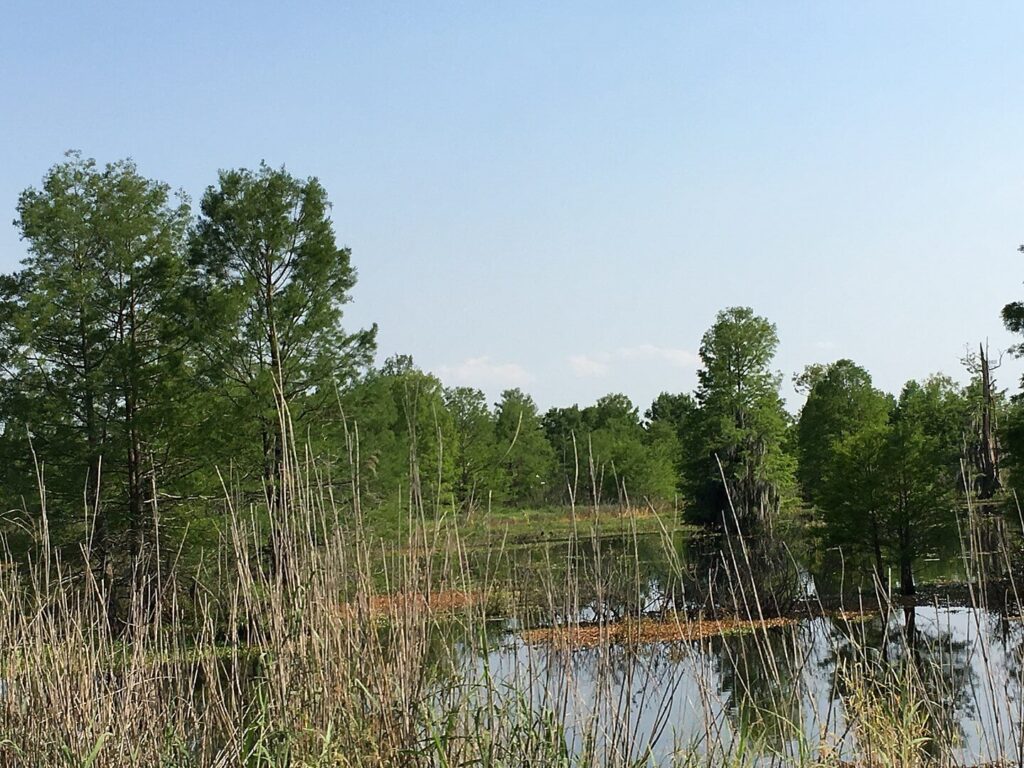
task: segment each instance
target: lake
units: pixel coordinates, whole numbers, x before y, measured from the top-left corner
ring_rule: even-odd
[[[906,731],[918,734],[925,751],[948,754],[964,765],[1024,760],[1022,677],[1024,673],[1024,624],[1006,599],[990,604],[989,593],[935,585],[910,605],[896,600],[886,609],[860,584],[836,591],[836,572],[816,577],[785,549],[751,551],[752,542],[664,539],[557,542],[510,551],[504,572],[514,578],[519,598],[514,614],[488,626],[486,651],[456,652],[465,678],[511,700],[522,700],[562,725],[570,753],[595,752],[664,766],[696,754],[714,758],[744,755],[766,765],[824,753],[845,759],[867,740],[885,737],[867,726],[880,711],[903,718]],[[614,626],[621,621],[648,621],[666,627],[664,638],[651,642],[557,642],[572,626]],[[703,620],[727,614],[752,617],[755,627],[689,640]],[[945,579],[964,565],[955,559],[929,565]],[[757,629],[761,619],[790,615],[786,625]],[[549,634],[526,631],[539,626]]]

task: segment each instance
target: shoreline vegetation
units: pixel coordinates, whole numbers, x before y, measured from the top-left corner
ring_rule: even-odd
[[[695,391],[663,393],[644,410],[615,392],[590,405],[540,409],[528,393],[510,388],[493,405],[479,389],[448,386],[401,355],[374,366],[377,327],[348,331],[341,321],[356,278],[350,250],[338,245],[324,186],[269,166],[221,171],[196,207],[125,160],[103,166],[72,152],[18,199],[16,224],[27,248],[21,269],[0,281],[0,764],[16,766],[352,766],[627,768],[745,766],[950,768],[1024,762],[1024,626],[1017,580],[1024,554],[1016,490],[1024,478],[1024,400],[997,387],[987,347],[965,356],[966,385],[938,374],[886,393],[851,359],[810,365],[793,377],[805,403],[792,415],[782,401],[776,326],[747,306],[722,309],[701,339]],[[1022,304],[1003,311],[1006,327],[1024,333]]]
[[[506,568],[510,551],[486,545],[482,569],[454,522],[420,519],[413,542],[375,540],[358,522],[358,506],[342,508],[295,502],[277,554],[258,551],[260,514],[233,512],[214,559],[190,593],[174,570],[140,568],[127,598],[131,613],[119,628],[105,622],[106,600],[95,578],[65,565],[39,528],[39,557],[0,568],[0,681],[0,757],[6,765],[129,765],[364,766],[405,765],[712,766],[964,766],[949,699],[957,684],[947,676],[958,652],[953,640],[944,652],[911,627],[896,625],[881,646],[869,636],[880,615],[912,617],[915,599],[880,593],[836,611],[806,597],[791,604],[791,615],[772,615],[778,595],[760,597],[759,563],[742,556],[716,576],[713,619],[698,604],[652,599],[639,553],[645,533],[625,537],[634,554],[620,559],[622,536],[575,538],[566,571]],[[835,653],[830,711],[816,712],[814,733],[785,713],[806,694],[792,672],[819,660],[798,638],[825,629]],[[707,700],[691,704],[705,735],[674,735],[668,722],[679,683],[656,672],[661,654],[688,668]],[[741,698],[721,711],[720,684],[704,658],[718,653],[737,671],[761,670],[742,685],[765,686],[766,700]],[[676,598],[695,588],[670,535],[657,539],[677,583]],[[622,672],[645,680],[632,702],[614,692]],[[324,499],[311,477],[302,477],[295,499]],[[1019,622],[1019,604],[986,607]],[[513,674],[502,668],[510,654],[521,660]],[[288,564],[286,571],[255,567],[267,561]],[[999,695],[979,681],[973,695]],[[968,582],[977,597],[987,590],[984,581]],[[1010,708],[1004,727],[1020,727]],[[969,765],[998,765],[978,758]]]
[[[516,509],[505,509],[476,513],[468,518],[455,514],[451,518],[458,521],[461,542],[464,546],[473,547],[533,545],[543,543],[564,543],[572,539],[632,535],[679,535],[700,536],[703,531],[702,527],[684,522],[670,507],[660,511],[652,508],[626,509],[619,505],[605,505],[591,511],[577,512],[570,507],[551,507]],[[398,533],[391,519],[384,521],[368,520],[367,525],[382,539],[394,538]]]

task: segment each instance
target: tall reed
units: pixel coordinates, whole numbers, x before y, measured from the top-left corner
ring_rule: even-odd
[[[570,508],[577,529],[563,549],[544,549],[541,561],[523,567],[502,543],[476,552],[460,536],[459,518],[408,505],[404,540],[375,541],[363,525],[358,492],[338,501],[324,468],[307,455],[291,454],[286,488],[241,507],[236,494],[226,493],[226,522],[195,573],[176,566],[177,553],[160,551],[158,535],[120,584],[120,618],[109,621],[110,596],[91,568],[88,550],[72,565],[51,546],[44,506],[32,559],[18,563],[6,547],[0,563],[0,764],[15,766],[523,766],[958,765],[956,738],[943,703],[951,694],[941,656],[923,661],[913,646],[892,633],[898,608],[882,585],[868,602],[885,614],[882,640],[870,638],[861,617],[821,619],[828,611],[811,596],[783,599],[781,584],[800,584],[798,566],[781,555],[772,566],[796,575],[766,580],[765,563],[745,538],[729,538],[703,572],[681,559],[667,527],[660,543],[670,567],[668,582],[655,585],[644,575],[637,532],[620,540],[614,558],[601,534],[598,510]],[[989,700],[993,731],[1020,729],[1021,718],[994,671],[972,691]],[[827,695],[814,699],[809,682],[827,658],[835,665]],[[550,639],[527,642],[518,630],[527,624],[545,631]],[[780,614],[798,610],[811,619],[788,624]],[[979,538],[969,522],[965,541]],[[571,639],[586,628],[587,642]]]

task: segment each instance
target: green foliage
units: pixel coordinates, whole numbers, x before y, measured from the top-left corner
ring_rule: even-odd
[[[998,431],[1000,442],[1006,449],[1003,459],[1003,467],[1007,473],[1008,486],[1019,496],[1024,492],[1024,400],[1018,396],[1010,400],[1005,406]]]
[[[4,503],[15,508],[34,496],[39,472],[46,476],[50,517],[71,542],[83,536],[83,507],[94,515],[100,549],[129,541],[136,552],[143,545],[156,500],[167,531],[210,539],[218,530],[208,499],[222,494],[221,477],[239,498],[278,497],[287,463],[305,449],[332,468],[332,491],[343,496],[357,483],[365,503],[397,510],[455,508],[468,514],[494,503],[512,508],[578,500],[598,503],[666,500],[682,489],[694,521],[719,525],[735,511],[742,527],[774,519],[798,483],[805,500],[818,509],[830,540],[858,549],[879,568],[896,562],[909,583],[913,564],[948,530],[951,499],[965,483],[960,462],[992,468],[992,440],[978,440],[980,422],[997,424],[1013,481],[1024,476],[1024,410],[975,380],[962,392],[946,377],[908,384],[897,401],[875,390],[867,371],[848,360],[807,367],[795,382],[808,396],[797,423],[785,411],[772,365],[778,342],[776,327],[744,306],[724,309],[702,339],[696,393],[659,395],[643,416],[626,396],[612,393],[585,407],[553,408],[541,418],[530,395],[508,389],[493,409],[479,389],[451,387],[399,356],[372,371],[376,327],[348,333],[341,323],[356,277],[349,250],[337,244],[326,191],[319,182],[269,167],[224,171],[203,196],[198,218],[165,184],[143,178],[129,160],[102,166],[73,153],[18,199],[16,223],[28,248],[21,270],[0,278],[0,483]],[[1008,329],[1024,334],[1024,302],[1003,308]]]
[[[687,484],[695,503],[694,513],[699,521],[715,523],[728,516],[730,501],[741,523],[769,521],[776,513],[793,485],[794,461],[784,450],[789,422],[779,391],[781,377],[770,368],[778,343],[775,326],[746,307],[734,307],[720,312],[714,324],[704,335],[700,349],[703,366],[698,373],[699,384],[696,395],[700,410],[700,429],[687,470]]]
[[[592,407],[551,408],[543,418],[545,432],[556,453],[558,490],[570,490],[575,498],[580,499],[580,490],[584,489],[583,498],[595,503],[639,503],[643,500],[672,499],[678,486],[676,462],[679,452],[675,429],[663,421],[643,423],[638,410],[624,394],[610,394],[600,398]]]
[[[36,458],[46,478],[49,517],[72,541],[84,538],[83,520],[95,521],[93,543],[101,553],[119,546],[124,534],[135,553],[147,538],[157,500],[166,535],[184,535],[187,526],[209,541],[216,535],[207,498],[221,495],[221,475],[231,487],[262,494],[264,482],[273,485],[283,459],[287,430],[315,449],[343,453],[344,443],[325,443],[337,418],[337,390],[351,384],[373,353],[374,329],[347,335],[341,327],[342,308],[356,279],[348,250],[336,247],[326,193],[315,179],[297,180],[282,170],[228,171],[204,194],[201,218],[193,222],[186,200],[174,198],[168,186],[142,177],[129,160],[103,166],[72,153],[47,173],[40,188],[26,190],[19,199],[17,225],[29,249],[21,270],[0,280],[0,478],[6,503],[13,507],[36,497]]]
[[[675,394],[662,392],[653,402],[645,414],[648,432],[654,435],[665,435],[653,439],[662,446],[668,446],[671,440],[668,436],[669,431],[674,439],[673,454],[673,464],[675,476],[674,491],[686,489],[686,478],[691,474],[693,458],[701,453],[701,415],[698,404],[692,395],[683,393]]]
[[[1009,471],[1009,482],[1014,489],[1024,489],[1024,392],[1014,397],[999,431],[1002,442],[1008,451],[1003,463]],[[1002,309],[1001,316],[1005,329],[1019,336],[1024,336],[1024,302],[1016,301],[1006,304]],[[1009,349],[1018,357],[1024,357],[1024,341]],[[1017,248],[1020,253],[1024,254],[1024,244]],[[1024,377],[1021,382],[1024,387]]]
[[[1005,328],[1012,333],[1020,335],[1024,335],[1024,302],[1016,301],[1004,305],[1001,312],[1001,317]],[[1011,351],[1020,356],[1024,355],[1024,342],[1012,348]],[[1024,245],[1018,246],[1018,252],[1024,254]]]
[[[192,245],[193,261],[203,275],[204,345],[208,375],[220,386],[225,424],[234,424],[236,456],[249,456],[246,472],[273,484],[284,459],[288,428],[303,436],[315,417],[336,403],[336,388],[347,386],[370,361],[375,347],[376,327],[347,334],[341,326],[342,310],[356,279],[349,249],[337,246],[326,191],[315,178],[299,179],[282,170],[262,165],[257,171],[235,170],[221,172],[218,185],[205,191]],[[291,424],[278,419],[286,405]]]
[[[540,503],[548,490],[553,473],[555,454],[545,435],[536,405],[530,396],[516,388],[503,391],[496,410],[495,437],[499,455],[500,479],[500,490],[505,499],[527,504]]]
[[[873,563],[876,572],[884,584],[885,561],[882,550],[883,544],[888,541],[890,506],[889,490],[885,481],[889,472],[892,436],[889,409],[895,407],[883,393],[872,389],[863,399],[874,399],[874,405],[864,411],[872,416],[849,426],[846,430],[832,429],[833,434],[822,454],[816,457],[821,472],[815,479],[813,492],[826,532],[829,544],[842,548],[848,558],[862,557]]]
[[[457,502],[462,509],[471,513],[482,503],[486,503],[492,492],[500,485],[500,475],[498,471],[499,458],[496,440],[495,420],[482,391],[467,387],[455,387],[444,390],[444,401],[453,423],[454,443],[451,447],[454,454],[455,470],[454,491]]]
[[[676,488],[676,480],[673,459],[677,451],[674,433],[670,430],[657,428],[645,429],[640,420],[638,411],[624,394],[611,394],[600,398],[595,405],[583,410],[583,421],[587,430],[586,452],[592,459],[594,477],[602,499],[624,502],[628,499],[637,502],[644,498],[671,498]]]
[[[570,407],[553,407],[544,414],[542,421],[545,436],[553,451],[555,463],[551,493],[552,498],[562,503],[567,503],[571,500],[580,497],[581,483],[587,476],[587,455],[585,442],[581,444],[587,432],[582,411],[577,404]]]
[[[871,378],[866,370],[846,358],[826,366],[809,366],[797,380],[798,387],[807,387],[808,395],[797,422],[798,479],[805,498],[815,504],[820,498],[834,443],[860,429],[870,429],[886,420],[892,404],[873,387]]]
[[[662,392],[655,399],[645,414],[645,420],[650,424],[663,424],[671,428],[675,433],[680,444],[687,444],[690,435],[698,428],[699,415],[697,402],[692,395],[683,393],[677,394]]]
[[[20,272],[4,279],[2,359],[6,372],[3,401],[4,449],[10,490],[34,497],[27,487],[36,479],[25,437],[30,437],[38,460],[45,465],[51,514],[68,522],[83,519],[82,503],[96,514],[97,546],[104,550],[118,531],[131,528],[135,547],[152,512],[143,508],[157,480],[166,488],[189,469],[176,423],[191,405],[187,293],[192,280],[184,255],[189,209],[184,199],[174,199],[167,185],[141,177],[132,161],[120,161],[102,167],[71,152],[67,160],[49,169],[40,188],[28,188],[19,198],[17,225],[29,247]]]
[[[964,420],[964,402],[958,390],[947,377],[932,377],[921,384],[912,381],[905,386],[893,415],[893,438],[890,450],[888,481],[891,496],[890,525],[895,543],[893,547],[900,569],[902,591],[906,594],[914,592],[913,564],[932,552],[937,545],[955,532],[955,497],[962,485],[959,462]]]
[[[932,377],[922,383],[908,382],[896,403],[859,377],[851,389],[856,389],[865,414],[858,422],[838,426],[845,414],[837,413],[831,441],[821,460],[822,476],[815,490],[830,543],[871,561],[883,584],[887,567],[896,567],[904,594],[915,592],[914,566],[956,535],[956,491],[961,482],[958,443],[965,417],[965,399],[952,382],[946,377]]]
[[[388,359],[380,369],[372,371],[341,396],[342,410],[358,440],[359,473],[364,501],[370,504],[386,502],[402,492],[401,504],[411,503],[431,513],[438,504],[447,501],[456,483],[457,447],[455,424],[446,404],[443,386],[437,378],[418,369],[409,356],[397,356]],[[340,423],[328,439],[335,445],[343,445]]]

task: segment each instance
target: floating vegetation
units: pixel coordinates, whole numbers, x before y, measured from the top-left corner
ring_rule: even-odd
[[[774,618],[747,620],[735,618],[725,619],[692,619],[674,613],[669,616],[655,618],[627,619],[612,623],[583,625],[576,624],[530,629],[519,634],[523,641],[529,644],[544,644],[568,648],[591,647],[606,644],[634,645],[648,643],[694,641],[743,633],[762,632],[775,628],[795,626],[799,621],[795,618]]]

